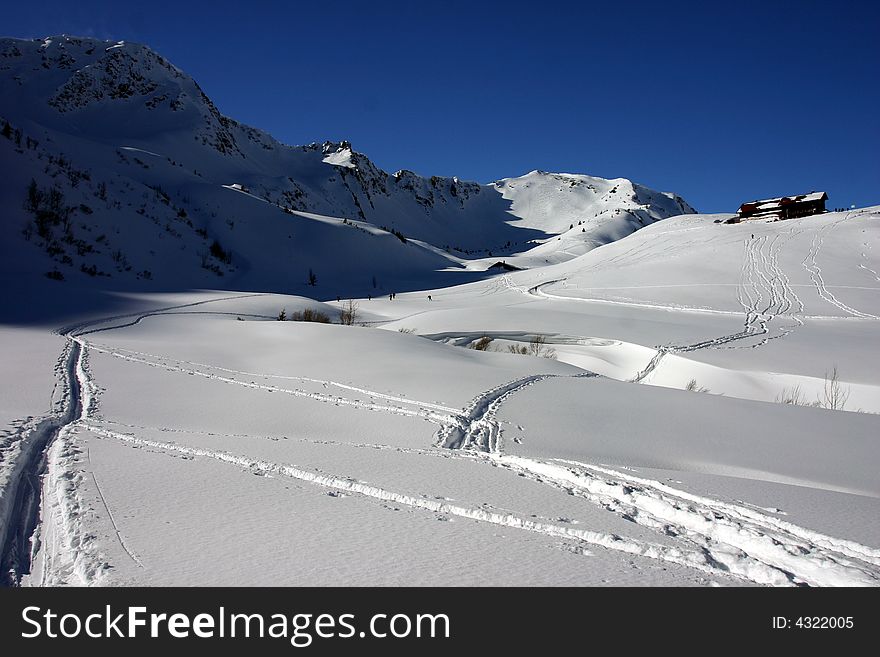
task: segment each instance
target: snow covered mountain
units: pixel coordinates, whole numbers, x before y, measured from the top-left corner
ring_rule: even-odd
[[[668,216],[694,212],[680,196],[652,191],[627,180],[538,172],[485,185],[437,176],[422,177],[406,170],[388,174],[345,142],[293,147],[281,144],[267,134],[223,116],[194,80],[146,46],[63,36],[40,40],[0,39],[0,161],[6,174],[0,182],[0,201],[5,206],[0,273],[12,277],[40,275],[115,289],[129,287],[135,280],[143,289],[193,287],[304,292],[324,298],[444,285],[472,281],[501,257],[520,268],[562,262]]]

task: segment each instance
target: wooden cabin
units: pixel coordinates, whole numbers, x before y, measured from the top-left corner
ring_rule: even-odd
[[[763,219],[780,220],[825,213],[825,201],[829,198],[826,192],[811,192],[806,194],[753,201],[741,204],[736,217],[741,220],[756,219]]]

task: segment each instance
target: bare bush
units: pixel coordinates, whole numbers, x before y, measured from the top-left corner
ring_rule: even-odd
[[[543,335],[536,335],[531,341],[528,348],[528,353],[531,355],[551,359],[556,359],[556,352],[554,348],[547,345],[547,338]]]
[[[554,348],[547,345],[546,336],[542,335],[535,335],[528,345],[522,345],[514,344],[508,345],[508,352],[520,355],[529,355],[551,359],[556,359],[557,356]]]
[[[301,311],[297,311],[291,314],[290,319],[293,321],[313,322],[322,323],[330,323],[330,318],[327,314],[315,309],[308,308]]]
[[[471,349],[481,351],[485,351],[490,350],[489,348],[493,340],[494,339],[490,337],[485,335],[473,342],[467,346]]]
[[[821,402],[808,402],[806,396],[801,389],[800,385],[796,385],[790,388],[783,388],[782,392],[776,397],[775,402],[783,404],[801,406],[810,406],[812,407],[821,406]]]
[[[826,372],[823,393],[823,398],[820,403],[826,408],[833,410],[844,410],[850,395],[850,388],[841,384],[839,380],[839,376],[837,366],[835,365],[830,373]]]
[[[417,331],[416,330],[415,328],[408,328],[402,327],[398,329],[399,334],[400,333],[409,334],[413,334]]]
[[[708,388],[701,386],[699,386],[695,378],[693,378],[686,384],[685,390],[691,392],[709,392]]]
[[[344,325],[355,325],[358,313],[358,304],[352,300],[348,300],[343,307],[340,314],[340,323]]]
[[[801,406],[807,405],[805,397],[799,385],[796,385],[790,388],[785,387],[779,395],[774,399],[778,403]]]

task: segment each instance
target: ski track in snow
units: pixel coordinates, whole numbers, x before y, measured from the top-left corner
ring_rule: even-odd
[[[643,525],[673,536],[680,536],[706,553],[709,562],[730,573],[757,583],[774,585],[803,584],[818,586],[877,586],[880,582],[880,551],[851,541],[836,539],[759,512],[751,508],[691,494],[658,482],[637,477],[604,467],[572,461],[545,462],[514,456],[495,454],[486,457],[493,463],[563,489]]]
[[[580,378],[597,376],[591,373],[573,375],[558,375],[548,374],[530,375],[495,387],[476,396],[464,410],[465,421],[454,425],[448,425],[438,433],[437,445],[451,449],[479,449],[483,451],[499,451],[501,444],[501,429],[496,417],[498,409],[512,395],[541,381],[551,378]]]
[[[92,478],[101,501],[105,509],[115,532],[118,541],[121,547],[136,564],[140,568],[144,568],[143,564],[133,551],[127,545],[113,515],[102,489],[93,470],[92,473]]]
[[[38,540],[42,561],[39,581],[41,586],[72,585],[92,585],[100,583],[111,567],[102,552],[94,545],[95,537],[83,528],[81,519],[84,515],[83,500],[78,490],[84,480],[83,471],[75,466],[78,449],[74,446],[76,433],[86,425],[96,410],[96,387],[88,371],[88,348],[72,335],[68,335],[74,372],[67,370],[68,388],[71,392],[68,403],[72,403],[79,413],[63,426],[47,450],[47,471],[43,485],[41,508],[41,522],[38,528]],[[120,533],[118,538],[124,550],[128,552]],[[133,560],[138,561],[132,552],[128,554]],[[115,520],[110,521],[115,528]]]
[[[438,412],[433,404],[402,398],[397,398],[381,393],[334,382],[314,379],[308,380],[321,385],[345,387],[361,392],[366,396],[380,399],[393,400],[403,404],[417,406],[413,409],[403,405],[389,405],[318,392],[292,387],[282,387],[265,383],[259,383],[255,380],[243,380],[211,371],[215,366],[193,366],[185,361],[180,361],[167,357],[159,357],[160,361],[121,352],[122,351],[88,344],[92,350],[123,360],[146,365],[167,371],[196,376],[222,383],[271,392],[277,392],[288,395],[341,406],[346,406],[363,410],[385,412],[398,415],[421,418],[442,426],[455,422],[455,415]],[[254,375],[249,376],[268,378],[263,375]]]
[[[76,387],[81,400],[79,417],[63,427],[50,449],[50,471],[44,486],[45,521],[41,529],[44,557],[41,583],[98,583],[109,568],[103,555],[92,548],[90,538],[84,534],[70,455],[76,432],[82,428],[101,438],[112,439],[136,446],[222,461],[257,473],[280,475],[371,499],[397,503],[415,509],[505,526],[685,566],[707,574],[737,577],[750,582],[769,585],[880,585],[880,550],[805,529],[750,507],[694,495],[660,483],[597,465],[563,460],[550,462],[502,454],[502,429],[496,415],[503,404],[518,392],[549,378],[596,376],[538,374],[519,378],[478,394],[462,411],[335,382],[300,377],[257,374],[91,344],[83,336],[136,324],[143,319],[222,299],[216,299],[139,314],[135,313],[81,325],[66,332],[76,360],[73,376],[63,367],[60,374],[71,378],[55,387]],[[229,384],[309,398],[317,401],[422,418],[439,424],[435,453],[484,462],[572,494],[605,510],[682,541],[684,547],[672,547],[621,536],[531,520],[512,513],[501,513],[386,489],[347,477],[168,441],[152,440],[106,427],[112,422],[97,417],[97,388],[87,364],[90,349],[126,360]],[[746,314],[763,329],[775,315],[803,306],[773,269],[775,242],[747,247],[751,263],[764,263],[771,275],[753,272],[752,265],[744,264]],[[400,405],[383,404],[241,380],[235,376],[258,377],[330,386]],[[127,545],[95,478],[94,482],[122,548],[140,568],[148,568]],[[120,319],[131,320],[122,324],[93,328]],[[353,446],[398,449],[385,446],[360,444]],[[166,427],[155,430],[188,432]],[[430,450],[404,450],[427,454]],[[668,352],[659,351],[657,362]]]
[[[539,522],[513,514],[490,511],[483,508],[454,504],[433,498],[396,492],[350,478],[303,469],[299,467],[201,448],[196,448],[169,442],[150,440],[97,428],[91,428],[97,435],[121,441],[135,446],[152,448],[197,457],[207,457],[264,475],[279,475],[359,496],[393,503],[438,514],[450,515],[501,526],[516,528],[553,537],[569,539],[623,553],[655,559],[689,567],[710,574],[719,574],[703,551],[682,549],[605,533]]]
[[[880,282],[880,274],[879,274],[874,270],[870,268],[863,264],[858,265],[860,268],[865,270],[872,274],[877,281]]]
[[[745,244],[744,254],[736,296],[744,314],[743,328],[737,332],[687,344],[672,344],[657,346],[655,354],[642,370],[637,372],[629,381],[637,383],[646,382],[668,353],[684,353],[705,349],[749,349],[761,347],[773,340],[785,337],[805,323],[805,305],[779,262],[779,256],[783,249],[796,235],[796,231],[791,229],[785,233],[748,239]],[[816,260],[827,231],[850,218],[851,212],[843,218],[824,225],[815,232],[808,252],[802,263],[820,297],[853,318],[864,319],[880,319],[878,316],[859,311],[843,303],[827,288]],[[727,314],[732,312],[713,309],[642,303],[624,300],[583,298],[557,295],[547,292],[545,288],[559,284],[565,285],[567,279],[561,278],[543,282],[528,288],[527,293],[540,297],[559,300],[591,302],[679,311]],[[655,249],[656,245],[644,243],[615,256],[605,263],[633,261]],[[509,288],[524,292],[509,279],[504,284]],[[859,265],[879,278],[877,273],[863,265]],[[674,246],[679,250],[688,246],[684,244]]]
[[[827,288],[821,270],[816,260],[824,241],[824,235],[831,228],[849,219],[852,213],[848,213],[845,217],[833,223],[826,224],[814,234],[809,251],[802,264],[809,274],[819,296],[824,300],[851,316],[863,319],[880,319],[877,315],[861,312],[842,302]]]
[[[643,383],[656,369],[662,360],[671,350],[664,348],[660,348],[646,365],[644,369],[641,370],[629,381],[633,383]]]
[[[522,378],[482,394],[471,403],[471,422],[467,434],[445,445],[481,451],[490,462],[568,491],[637,523],[693,542],[707,557],[708,563],[722,571],[762,584],[857,585],[880,586],[880,551],[851,541],[835,539],[761,513],[754,509],[690,494],[666,485],[590,464],[559,461],[576,466],[577,470],[533,459],[501,454],[500,430],[495,416],[501,403],[515,393],[549,376]],[[598,480],[595,473],[611,477],[609,481]]]
[[[778,259],[782,244],[792,239],[795,231],[789,231],[786,239],[779,234],[749,239],[746,243],[740,281],[737,291],[737,298],[745,314],[743,329],[735,333],[685,345],[671,345],[663,348],[672,352],[686,352],[709,348],[756,348],[789,334],[797,327],[803,325],[804,305],[790,284],[790,280],[779,265]],[[771,322],[784,320],[790,320],[792,325],[778,328],[776,333],[772,335]],[[749,338],[760,338],[749,345],[731,344]]]
[[[300,436],[272,436],[256,434],[236,433],[229,433],[188,428],[180,428],[161,426],[151,426],[120,422],[103,418],[95,418],[89,421],[91,426],[108,430],[133,434],[147,432],[153,432],[161,434],[173,434],[205,436],[215,438],[224,438],[279,441],[291,441],[315,445],[368,450],[386,451],[439,458],[454,458],[456,453],[446,450],[442,450],[435,447],[427,448],[405,447],[380,443],[374,443],[351,441],[346,441]]]
[[[199,362],[174,359],[167,356],[163,356],[119,348],[112,348],[91,343],[90,346],[93,350],[108,354],[121,359],[150,364],[161,367],[166,364],[172,362],[180,365],[180,370],[188,373],[195,372],[194,368],[198,368],[235,375],[250,377],[316,384],[325,387],[331,387],[362,394],[376,399],[418,406],[424,409],[428,409],[445,413],[457,414],[461,411],[455,408],[375,391],[335,381],[306,377],[261,373],[237,370]],[[334,401],[339,398],[333,397]]]
[[[9,477],[0,508],[0,532],[2,539],[2,561],[5,570],[3,584],[19,585],[22,578],[32,572],[34,553],[40,543],[33,541],[40,519],[42,489],[39,480],[46,467],[45,453],[69,423],[74,421],[80,402],[77,388],[71,384],[79,358],[78,346],[67,340],[54,368],[55,381],[52,392],[50,414],[41,418],[27,418],[5,442],[8,447],[0,461],[9,461]]]

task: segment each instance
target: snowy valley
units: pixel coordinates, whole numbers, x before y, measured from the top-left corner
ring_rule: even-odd
[[[403,171],[386,173],[345,141],[293,147],[222,115],[193,79],[146,46],[55,36],[44,40],[0,39],[0,135],[3,303],[0,346],[4,368],[0,412],[0,525],[5,583],[17,585],[798,585],[880,585],[880,351],[880,206],[779,221],[724,222],[732,215],[701,215],[676,193],[655,191],[628,180],[538,171],[485,184]]]

